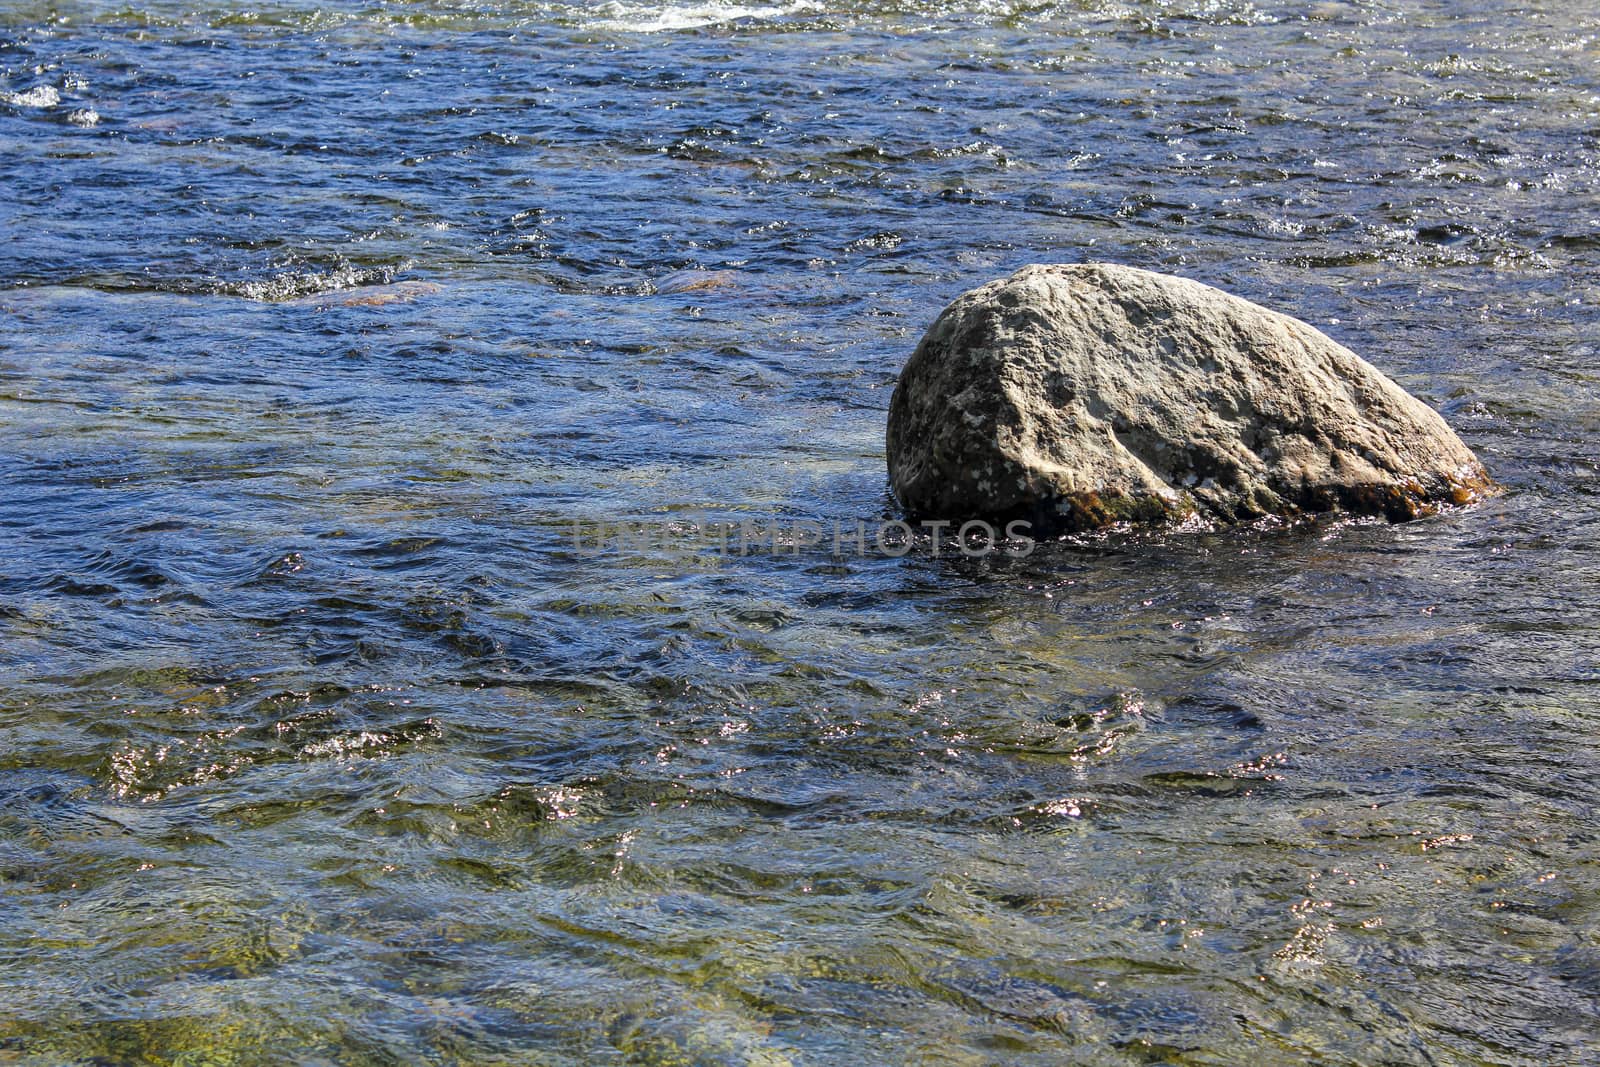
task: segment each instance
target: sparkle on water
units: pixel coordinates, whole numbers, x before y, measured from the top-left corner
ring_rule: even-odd
[[[114,1064],[1063,1064],[1573,1064],[1592,1054],[1600,1003],[1600,670],[1597,666],[1600,17],[1580,2],[1174,0],[564,3],[535,0],[15,0],[0,13],[0,1062]],[[1029,262],[1105,259],[1192,276],[1308,319],[1441,409],[1511,491],[1486,505],[1409,525],[1339,524],[1048,544],[1026,558],[674,551],[670,545],[579,551],[570,524],[748,518],[851,522],[887,516],[882,424],[897,368],[952,295]]]

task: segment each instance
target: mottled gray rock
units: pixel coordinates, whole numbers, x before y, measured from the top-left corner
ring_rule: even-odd
[[[905,367],[891,402],[887,443],[890,478],[900,501],[914,517],[945,519],[1027,519],[1056,532],[1097,528],[1119,522],[1166,523],[1193,517],[1227,522],[1337,510],[1402,520],[1480,498],[1496,488],[1480,463],[1438,415],[1364,360],[1305,323],[1196,282],[1112,264],[1036,265],[962,295],[934,323]]]

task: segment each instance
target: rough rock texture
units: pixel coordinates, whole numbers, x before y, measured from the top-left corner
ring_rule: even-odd
[[[903,370],[891,403],[886,447],[893,489],[911,516],[952,520],[1024,518],[1055,532],[1097,528],[1119,522],[1163,523],[1195,516],[1227,522],[1338,509],[1399,520],[1475,500],[1495,490],[1484,468],[1438,415],[1358,356],[1304,323],[1193,281],[1111,264],[1036,265],[962,295],[936,320]]]

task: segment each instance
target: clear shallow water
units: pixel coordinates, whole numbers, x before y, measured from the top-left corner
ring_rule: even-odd
[[[0,1059],[29,1063],[1397,1063],[1592,1063],[1600,996],[1597,362],[1600,20],[1576,4],[1264,4],[182,4],[8,4],[0,34]],[[856,521],[890,513],[881,450],[888,391],[915,338],[953,294],[1027,262],[1096,258],[1173,271],[1224,286],[1322,325],[1441,409],[1511,491],[1483,507],[1401,527],[1359,524],[1046,546],[1024,560],[579,550],[571,522],[765,518]],[[342,305],[355,286],[420,281],[396,303]]]

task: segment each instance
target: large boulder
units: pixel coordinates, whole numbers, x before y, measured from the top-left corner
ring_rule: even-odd
[[[1355,354],[1305,323],[1196,282],[1116,264],[1034,265],[961,295],[933,324],[904,368],[890,405],[887,451],[893,489],[912,517],[946,520],[1025,519],[1052,533],[1123,523],[1168,523],[1193,517],[1226,522],[1336,510],[1401,520],[1481,498],[1495,489],[1483,466],[1438,414]]]

